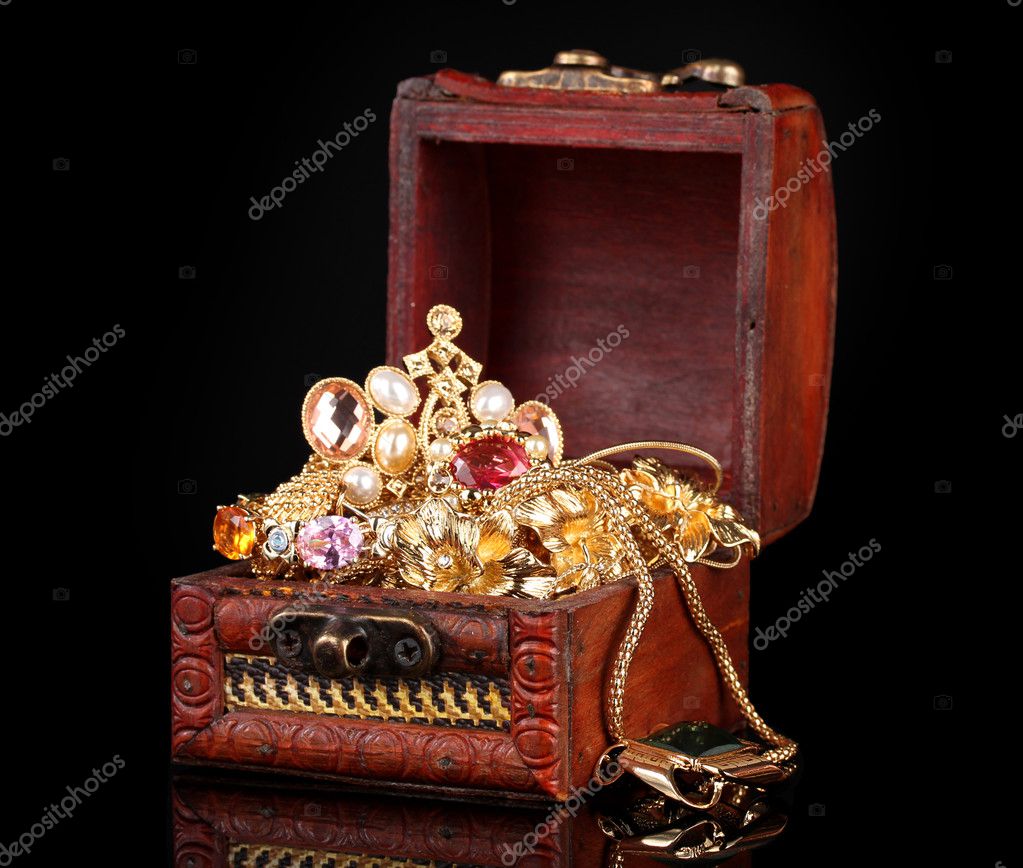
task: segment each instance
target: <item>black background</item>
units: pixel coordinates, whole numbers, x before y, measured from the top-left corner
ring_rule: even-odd
[[[834,163],[840,262],[838,331],[827,447],[814,514],[753,564],[752,627],[769,625],[821,576],[874,538],[882,550],[780,641],[751,656],[752,696],[768,721],[804,744],[806,764],[788,834],[756,860],[765,866],[847,856],[873,862],[884,829],[903,836],[896,850],[950,859],[961,848],[982,864],[1004,860],[1009,803],[989,799],[1001,759],[977,760],[976,726],[997,739],[1009,735],[1011,589],[1017,578],[1015,461],[1023,439],[1002,436],[1003,416],[1023,412],[1015,359],[1017,321],[1008,300],[1019,223],[996,202],[1015,203],[1019,174],[1004,88],[1023,10],[995,0],[949,14],[924,5],[895,17],[884,7],[801,4],[554,4],[531,0],[395,5],[343,4],[273,6],[179,3],[115,16],[107,9],[14,0],[0,9],[0,67],[3,77],[4,414],[116,323],[126,336],[24,425],[3,438],[8,589],[4,754],[12,765],[0,840],[8,844],[38,819],[44,807],[118,753],[126,768],[16,863],[50,864],[72,854],[99,853],[109,865],[159,860],[165,851],[168,768],[167,579],[219,564],[208,543],[213,507],[244,490],[264,490],[297,470],[306,453],[296,414],[310,374],[360,376],[383,359],[387,234],[387,124],[397,82],[436,69],[433,52],[445,52],[448,66],[493,77],[503,69],[543,67],[558,48],[590,46],[622,64],[657,70],[679,65],[686,50],[741,60],[751,81],[796,83],[818,98],[831,139],[874,108],[883,120]],[[249,197],[266,194],[303,157],[367,107],[379,118],[342,153],[259,222],[248,219]],[[198,53],[194,65],[177,62],[182,48]],[[935,280],[938,265],[952,266],[952,280]],[[951,710],[935,709],[937,695],[951,696]],[[54,587],[68,587],[70,600],[53,601]],[[53,171],[54,158],[69,159],[70,171]],[[144,846],[120,849],[131,834]]]

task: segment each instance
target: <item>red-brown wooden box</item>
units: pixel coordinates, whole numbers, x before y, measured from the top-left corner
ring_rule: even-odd
[[[834,322],[836,253],[830,176],[816,173],[773,211],[764,204],[826,145],[820,114],[809,94],[784,84],[715,92],[627,95],[509,89],[463,73],[446,71],[400,84],[391,119],[391,210],[388,363],[429,343],[423,319],[433,303],[454,304],[465,318],[458,344],[484,364],[484,377],[503,380],[519,401],[545,394],[562,421],[568,456],[638,439],[683,439],[720,457],[726,471],[724,494],[770,542],[801,521],[812,506],[825,430]],[[634,603],[635,583],[628,580],[551,602],[348,587],[330,590],[330,606],[348,610],[385,607],[414,610],[430,619],[442,640],[441,674],[456,680],[483,676],[506,697],[508,720],[491,729],[231,707],[232,655],[250,653],[248,641],[300,589],[245,577],[243,566],[236,565],[173,582],[173,757],[178,763],[237,766],[327,778],[371,780],[418,789],[557,799],[588,780],[608,739],[602,709],[608,673]],[[710,653],[689,620],[674,578],[663,572],[656,577],[657,602],[631,670],[625,720],[627,732],[638,737],[667,722],[700,717],[730,728],[740,723],[736,707],[722,692]],[[696,565],[693,574],[743,676],[747,667],[748,567],[723,572]]]

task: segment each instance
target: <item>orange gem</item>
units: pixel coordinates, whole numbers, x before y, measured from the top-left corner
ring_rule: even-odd
[[[256,536],[255,525],[247,511],[238,507],[224,507],[218,510],[213,526],[213,537],[216,550],[229,559],[238,560],[249,557],[253,548]]]

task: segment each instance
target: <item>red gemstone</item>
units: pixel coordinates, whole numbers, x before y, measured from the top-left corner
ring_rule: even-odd
[[[517,442],[496,436],[471,441],[459,449],[451,462],[451,472],[457,482],[465,488],[485,490],[495,490],[511,482],[527,471],[531,465],[523,447]]]

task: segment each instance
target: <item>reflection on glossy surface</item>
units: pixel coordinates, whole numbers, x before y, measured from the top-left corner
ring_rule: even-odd
[[[733,805],[721,804],[706,812],[693,811],[660,795],[640,796],[622,808],[602,814],[598,820],[601,829],[614,842],[608,864],[618,866],[642,864],[644,857],[660,862],[697,862],[722,861],[771,841],[784,830],[788,818],[773,809],[761,792],[750,790],[747,800],[737,800]],[[739,859],[728,864],[736,866],[749,863]]]
[[[228,780],[199,776],[176,777],[172,793],[174,864],[178,868],[328,868],[393,868],[397,866],[566,866],[648,868],[668,862],[724,863],[737,868],[749,864],[749,850],[775,838],[784,828],[785,818],[754,797],[739,809],[700,815],[642,789],[613,788],[578,806],[572,799],[564,806],[451,801],[329,788],[264,779]]]

